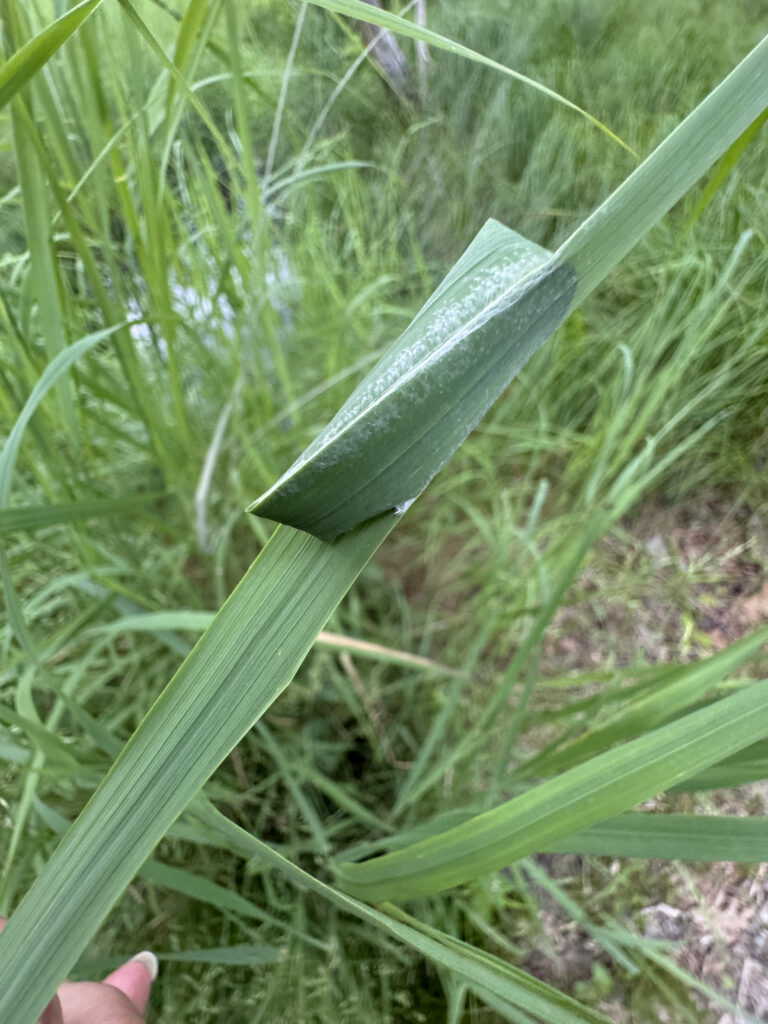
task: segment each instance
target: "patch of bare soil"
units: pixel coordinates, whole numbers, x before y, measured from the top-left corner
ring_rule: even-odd
[[[604,668],[640,660],[653,663],[693,660],[717,652],[768,621],[768,549],[748,508],[715,497],[681,509],[646,508],[635,522],[625,524],[625,533],[604,541],[573,592],[573,603],[559,612],[545,646],[544,663],[548,674]],[[768,865],[686,865],[655,861],[652,869],[665,892],[663,900],[650,903],[636,915],[635,925],[649,937],[675,943],[670,953],[681,968],[739,1009],[726,1012],[722,1002],[702,990],[691,992],[705,1024],[740,1024],[768,1020]],[[664,796],[650,803],[660,810],[684,810],[690,813],[768,814],[768,781],[705,795]],[[575,936],[573,922],[566,924],[546,912],[542,923],[557,954],[558,964],[530,963],[533,972],[555,983],[586,975],[586,958],[597,955],[586,935]],[[635,1021],[625,1008],[613,1002],[604,1006],[611,1020]],[[768,676],[768,660],[744,670],[759,677]],[[659,1019],[677,1020],[659,1007]]]
[[[550,673],[628,664],[639,659],[656,664],[695,659],[722,649],[768,619],[768,554],[749,507],[714,497],[678,508],[646,507],[635,521],[624,523],[623,533],[602,540],[591,563],[573,589],[571,604],[559,610],[545,644],[544,664]]]
[[[678,945],[674,955],[679,965],[701,982],[720,994],[738,1009],[723,1012],[723,1005],[704,993],[694,993],[694,998],[717,1024],[747,1024],[748,1020],[768,1021],[768,863],[752,870],[730,863],[720,863],[694,875],[681,875],[673,865],[669,867],[669,881],[678,893],[675,904],[661,903],[645,908],[642,912],[646,937],[675,941]]]

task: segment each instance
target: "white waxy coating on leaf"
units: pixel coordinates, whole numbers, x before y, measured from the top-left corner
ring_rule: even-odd
[[[553,267],[550,253],[494,221],[489,221],[411,324],[358,387],[329,424],[282,477],[250,510],[329,539],[388,509],[407,507],[431,480],[524,363],[565,316],[575,284],[569,271]]]

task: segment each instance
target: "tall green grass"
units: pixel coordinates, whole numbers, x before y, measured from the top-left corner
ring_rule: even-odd
[[[13,910],[40,870],[67,818],[72,819],[190,647],[200,612],[220,607],[267,536],[268,526],[240,512],[314,435],[490,213],[553,248],[632,167],[632,157],[568,113],[478,67],[436,53],[424,110],[398,108],[366,66],[344,91],[308,152],[302,148],[334,84],[357,53],[355,37],[322,12],[309,8],[292,67],[284,65],[296,12],[276,5],[256,21],[244,5],[196,4],[180,23],[160,7],[137,6],[154,37],[184,73],[186,88],[114,5],[103,5],[12,106],[2,128],[23,173],[5,160],[1,416],[10,429],[51,356],[80,337],[119,324],[37,409],[24,438],[11,509],[0,512],[18,604],[8,599],[0,750],[8,768],[8,846],[3,858],[2,905]],[[331,880],[329,852],[357,857],[419,839],[517,791],[545,769],[525,771],[523,749],[539,634],[587,552],[595,509],[661,495],[686,496],[713,482],[762,494],[753,463],[765,428],[764,143],[759,135],[686,238],[680,230],[697,197],[687,200],[533,361],[411,513],[339,611],[334,628],[443,661],[458,677],[315,651],[285,695],[210,782],[208,794],[233,820],[312,873]],[[127,952],[126,935],[170,953],[198,953],[206,968],[166,965],[157,1009],[178,1018],[224,1013],[231,1020],[367,1018],[473,1019],[479,999],[507,1019],[527,1019],[509,1000],[522,976],[462,980],[454,960],[429,968],[393,938],[426,948],[428,927],[522,962],[511,920],[535,921],[535,900],[518,872],[502,893],[492,878],[418,906],[419,924],[348,917],[345,898],[298,890],[259,860],[269,853],[200,808],[199,818],[181,821],[91,947],[91,958]],[[756,40],[725,8],[704,25],[689,18],[662,67],[660,43],[669,14],[568,6],[554,30],[550,9],[524,12],[512,27],[488,4],[458,26],[441,10],[439,29],[558,88],[646,153]],[[738,663],[695,677],[611,666],[596,705],[602,714],[644,715],[642,699],[683,693],[672,715],[691,711]],[[664,971],[628,934],[597,932],[629,992]],[[51,12],[8,3],[6,53],[44,26]],[[246,966],[224,968],[215,949],[236,945]],[[753,752],[743,758],[742,777],[762,777]],[[508,662],[530,637],[530,661]],[[270,179],[263,176],[271,143],[276,157]],[[552,717],[565,733],[580,720]],[[138,630],[136,616],[160,613]]]

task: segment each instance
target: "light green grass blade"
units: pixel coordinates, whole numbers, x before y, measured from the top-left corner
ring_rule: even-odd
[[[179,26],[173,58],[173,62],[182,74],[186,73],[196,47],[211,6],[210,0],[189,0]],[[166,118],[169,119],[172,106],[176,83],[173,78],[169,76],[166,104]],[[203,38],[202,45],[206,45],[207,39]]]
[[[672,859],[700,861],[764,862],[768,851],[768,818],[706,815],[627,813],[547,845],[546,852],[566,852],[597,856]]]
[[[209,830],[210,841],[277,871],[292,881],[298,888],[316,893],[337,907],[406,944],[437,965],[533,1014],[544,1024],[608,1024],[602,1014],[583,1006],[545,983],[495,956],[449,936],[414,919],[399,908],[389,905],[379,909],[372,908],[312,876],[226,818],[210,805],[206,808],[199,807],[203,827]]]
[[[757,781],[768,779],[768,740],[754,744],[735,755],[720,762],[674,787],[675,792],[692,792],[734,787]]]
[[[763,681],[602,755],[440,835],[367,862],[339,864],[337,871],[338,880],[349,894],[370,901],[401,900],[440,891],[502,867],[565,836],[622,812],[762,737],[768,727],[768,681]]]
[[[201,611],[178,610],[169,612],[148,612],[122,616],[118,621],[93,628],[92,632],[113,635],[129,632],[150,632],[155,634],[172,648],[185,654],[192,648],[179,638],[171,635],[168,631],[187,631],[201,633],[210,625],[217,613]],[[348,636],[321,630],[316,639],[315,646],[334,651],[346,652],[365,659],[438,674],[452,676],[465,675],[429,658]]]
[[[538,777],[555,775],[619,743],[656,727],[672,718],[703,697],[768,642],[768,628],[762,628],[736,642],[717,654],[694,663],[683,665],[672,671],[661,686],[649,694],[641,693],[611,717],[610,721],[590,729],[560,750],[546,750],[525,763],[518,774],[524,777]]]
[[[113,336],[123,325],[118,325],[87,336],[67,347],[49,364],[35,385],[0,452],[0,513],[4,510],[8,500],[11,482],[24,432],[46,394],[58,385],[73,363],[99,343]],[[5,599],[9,622],[21,647],[33,662],[40,662],[34,641],[26,624],[8,564],[4,544],[0,539],[0,578]]]
[[[106,517],[145,507],[166,496],[166,492],[159,491],[134,494],[127,494],[112,498],[97,498],[53,505],[23,507],[8,509],[0,509],[0,536],[23,530],[34,531],[45,527]]]
[[[686,221],[684,231],[688,233],[705,211],[716,194],[726,181],[741,157],[754,139],[758,136],[760,131],[768,119],[768,109],[766,109],[749,125],[718,162],[711,177]]]
[[[406,332],[364,380],[328,426],[270,490],[248,510],[330,540],[378,512],[404,507],[416,498],[515,375],[565,317],[572,306],[582,300],[756,118],[768,104],[768,40],[767,36],[553,255],[490,220]]]
[[[6,105],[13,97],[47,62],[53,55],[94,11],[104,0],[85,0],[73,8],[16,51],[0,68],[0,108]]]
[[[768,105],[768,39],[767,35],[743,60],[572,235],[557,251],[555,259],[573,264],[579,277],[575,300],[576,305],[590,292],[652,226],[673,206],[749,127]]]
[[[83,338],[69,346],[50,362],[33,388],[0,453],[0,510],[7,505],[11,481],[24,432],[36,410],[45,396],[77,360],[100,342],[107,340],[125,325],[120,324],[115,326],[98,331]]]
[[[66,348],[67,338],[61,301],[62,291],[59,268],[53,252],[51,221],[43,172],[37,159],[32,139],[32,119],[20,97],[11,106],[11,121],[16,161],[21,185],[27,243],[30,258],[29,285],[36,301],[39,330],[44,340],[49,361]],[[69,378],[63,377],[56,384],[57,399],[68,433],[75,439],[81,434],[76,414],[74,386]]]

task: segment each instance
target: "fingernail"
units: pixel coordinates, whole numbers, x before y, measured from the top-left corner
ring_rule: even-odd
[[[159,966],[157,957],[153,952],[145,950],[140,952],[131,958],[130,962],[137,961],[143,964],[147,969],[150,974],[152,981],[157,979]]]

